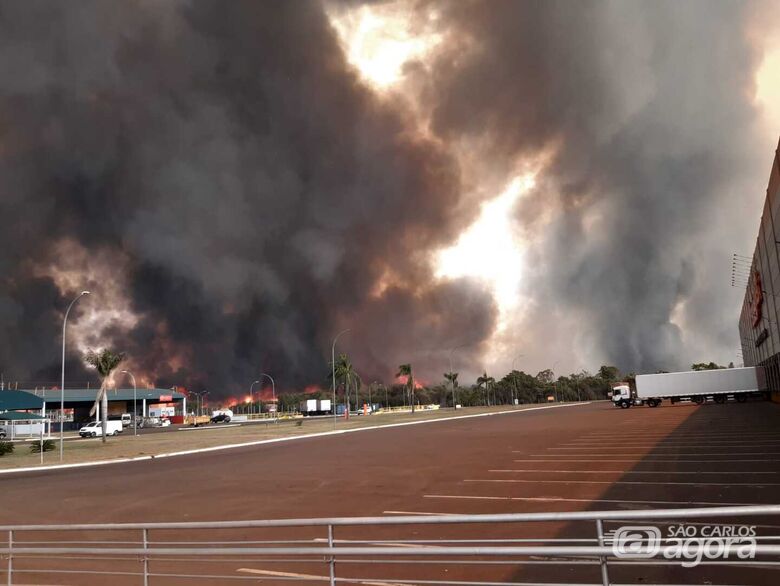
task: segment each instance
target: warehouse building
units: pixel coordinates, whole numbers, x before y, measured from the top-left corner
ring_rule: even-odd
[[[780,321],[780,219],[780,158],[776,149],[773,162],[756,245],[752,258],[735,259],[735,282],[747,282],[739,323],[739,329],[744,366],[764,366],[768,386],[774,400],[780,400],[780,331],[777,326]]]

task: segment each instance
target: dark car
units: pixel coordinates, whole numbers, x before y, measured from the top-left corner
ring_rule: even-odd
[[[226,414],[217,414],[210,419],[211,423],[229,423],[231,420],[230,416]]]

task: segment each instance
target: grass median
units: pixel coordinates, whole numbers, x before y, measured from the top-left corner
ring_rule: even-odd
[[[43,453],[43,465],[71,464],[125,459],[238,444],[284,437],[301,436],[334,431],[334,422],[332,418],[301,418],[297,419],[283,419],[273,423],[248,423],[223,425],[212,424],[196,428],[183,426],[152,433],[143,433],[134,437],[131,430],[126,430],[121,436],[109,437],[105,445],[97,438],[65,440],[63,462],[59,461],[59,441],[55,437],[56,450]],[[354,416],[347,420],[341,417],[336,420],[335,431],[387,425],[416,421],[430,421],[461,416],[524,410],[545,405],[530,404],[518,406],[473,407],[455,410],[449,409],[417,411],[414,415],[409,412]],[[30,443],[18,442],[13,453],[0,457],[0,470],[27,467],[41,467],[41,455],[30,451]]]

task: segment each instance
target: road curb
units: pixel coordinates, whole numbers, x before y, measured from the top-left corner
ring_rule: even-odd
[[[348,429],[337,430],[261,440],[216,446],[151,455],[67,464],[7,469],[0,469],[0,475],[18,473],[64,470],[87,467],[136,462],[182,456],[277,443],[351,433],[425,424],[510,414],[517,414],[539,410],[570,407],[592,404],[589,402],[570,403],[555,405],[546,405],[524,409],[500,411],[426,420],[395,423]]]

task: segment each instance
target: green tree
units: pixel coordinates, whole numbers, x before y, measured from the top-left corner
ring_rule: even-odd
[[[599,370],[598,376],[603,380],[607,382],[614,382],[619,380],[620,376],[620,372],[618,368],[614,366],[602,365]]]
[[[443,375],[448,382],[451,393],[453,404],[453,409],[455,408],[456,402],[455,394],[455,390],[458,386],[458,372],[448,372]],[[446,405],[446,399],[441,403]]]
[[[336,360],[335,367],[331,369],[331,378],[335,370],[336,381],[341,380],[344,386],[345,400],[345,406],[348,413],[350,409],[350,388],[359,388],[360,378],[349,359],[347,354],[340,354]],[[334,404],[333,408],[336,409]]]
[[[722,369],[727,368],[717,364],[713,362],[706,363],[702,362],[703,363],[696,363],[692,364],[691,369],[695,371],[710,370]]]
[[[494,383],[495,383],[495,379],[487,375],[484,371],[483,375],[477,378],[477,388],[482,388],[484,385],[485,391],[485,401],[486,405],[490,405],[490,392]]]
[[[551,384],[554,380],[554,372],[550,369],[546,369],[541,371],[536,375],[536,379],[543,385],[547,385]]]
[[[396,373],[396,377],[406,377],[406,385],[408,386],[411,400],[411,405],[412,413],[416,412],[415,411],[415,396],[414,381],[413,372],[411,364],[401,364],[398,368],[398,372]]]
[[[102,433],[102,442],[105,443],[107,438],[108,405],[107,390],[111,376],[113,372],[125,358],[124,353],[116,353],[109,349],[105,349],[99,352],[89,351],[84,358],[86,363],[96,369],[101,379],[101,386],[97,393],[96,400],[89,413],[91,417],[100,405],[100,410]]]

